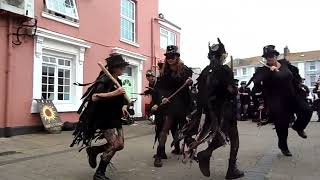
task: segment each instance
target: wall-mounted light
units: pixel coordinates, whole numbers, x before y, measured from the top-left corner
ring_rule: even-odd
[[[164,19],[164,15],[161,13],[160,12],[159,17],[160,19]]]

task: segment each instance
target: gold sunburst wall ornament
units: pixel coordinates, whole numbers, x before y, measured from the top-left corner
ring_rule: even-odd
[[[39,113],[41,113],[41,117],[45,119],[46,121],[50,121],[50,122],[56,119],[57,115],[57,113],[51,105],[47,104],[46,104],[42,107],[42,111]]]
[[[41,119],[43,124],[46,129],[50,132],[50,130],[60,128],[62,125],[62,123],[59,116],[57,111],[54,105],[51,100],[35,99],[37,101],[39,109]]]

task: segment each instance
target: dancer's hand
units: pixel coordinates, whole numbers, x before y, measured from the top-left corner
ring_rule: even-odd
[[[162,100],[162,104],[166,104],[170,102],[171,101],[167,98],[163,98]]]
[[[193,83],[193,81],[191,77],[190,76],[187,80],[187,84],[190,85],[194,84]]]
[[[123,117],[128,117],[130,115],[127,109],[127,105],[124,105],[122,108]]]
[[[154,105],[153,107],[152,105],[151,111],[153,112],[157,111],[158,107],[158,105]]]
[[[272,71],[279,71],[277,67],[275,66],[271,66],[270,69]]]
[[[114,91],[113,90],[113,95],[116,96],[122,95],[126,93],[124,88],[123,87],[119,87],[119,88]]]

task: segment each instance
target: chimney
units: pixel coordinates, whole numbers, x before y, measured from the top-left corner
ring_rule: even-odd
[[[284,54],[283,52],[284,59],[289,60],[288,57],[290,53],[290,51],[287,45],[284,49]]]
[[[289,55],[290,51],[287,45],[284,49],[284,55],[285,57]]]

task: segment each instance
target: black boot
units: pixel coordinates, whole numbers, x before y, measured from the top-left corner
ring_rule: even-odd
[[[288,147],[287,141],[288,133],[288,128],[276,128],[276,130],[278,138],[278,146],[281,151],[285,156],[290,156],[288,157],[292,156],[292,155]]]
[[[200,170],[204,176],[209,177],[210,175],[210,160],[212,152],[213,151],[211,151],[207,149],[203,151],[202,151],[197,154],[197,157],[199,165]]]
[[[284,156],[286,156],[291,157],[292,155],[292,154],[288,148],[287,142],[281,141],[279,140],[278,146]]]
[[[298,130],[294,128],[291,129],[295,130],[300,137],[306,139],[307,137],[307,135],[304,130]]]
[[[110,180],[109,178],[105,176],[106,169],[109,163],[110,162],[105,161],[101,159],[100,162],[100,163],[96,171],[96,172],[93,177],[93,180]]]
[[[158,153],[153,156],[154,159],[157,155],[158,154],[159,157],[162,159],[168,159],[167,155],[166,156],[165,147],[163,147],[163,149],[161,150],[161,152],[159,152],[159,155],[158,152],[157,152]],[[158,151],[158,150],[157,151]]]
[[[89,164],[91,168],[96,168],[97,164],[97,163],[96,159],[98,154],[102,153],[105,149],[105,145],[101,145],[103,146],[92,146],[87,148],[86,150],[88,157]]]
[[[154,166],[157,167],[162,167],[163,163],[162,165],[162,157],[164,153],[165,155],[164,149],[165,151],[164,147],[158,147],[157,149],[157,153],[154,158],[155,159],[154,162]]]
[[[244,176],[244,172],[238,169],[237,165],[236,161],[237,163],[237,159],[229,159],[229,164],[227,173],[225,178],[228,179],[235,179],[240,178]]]
[[[175,143],[174,146],[175,149],[171,151],[173,152],[170,153],[177,155],[181,155],[182,153],[180,148],[180,144],[179,143]]]

